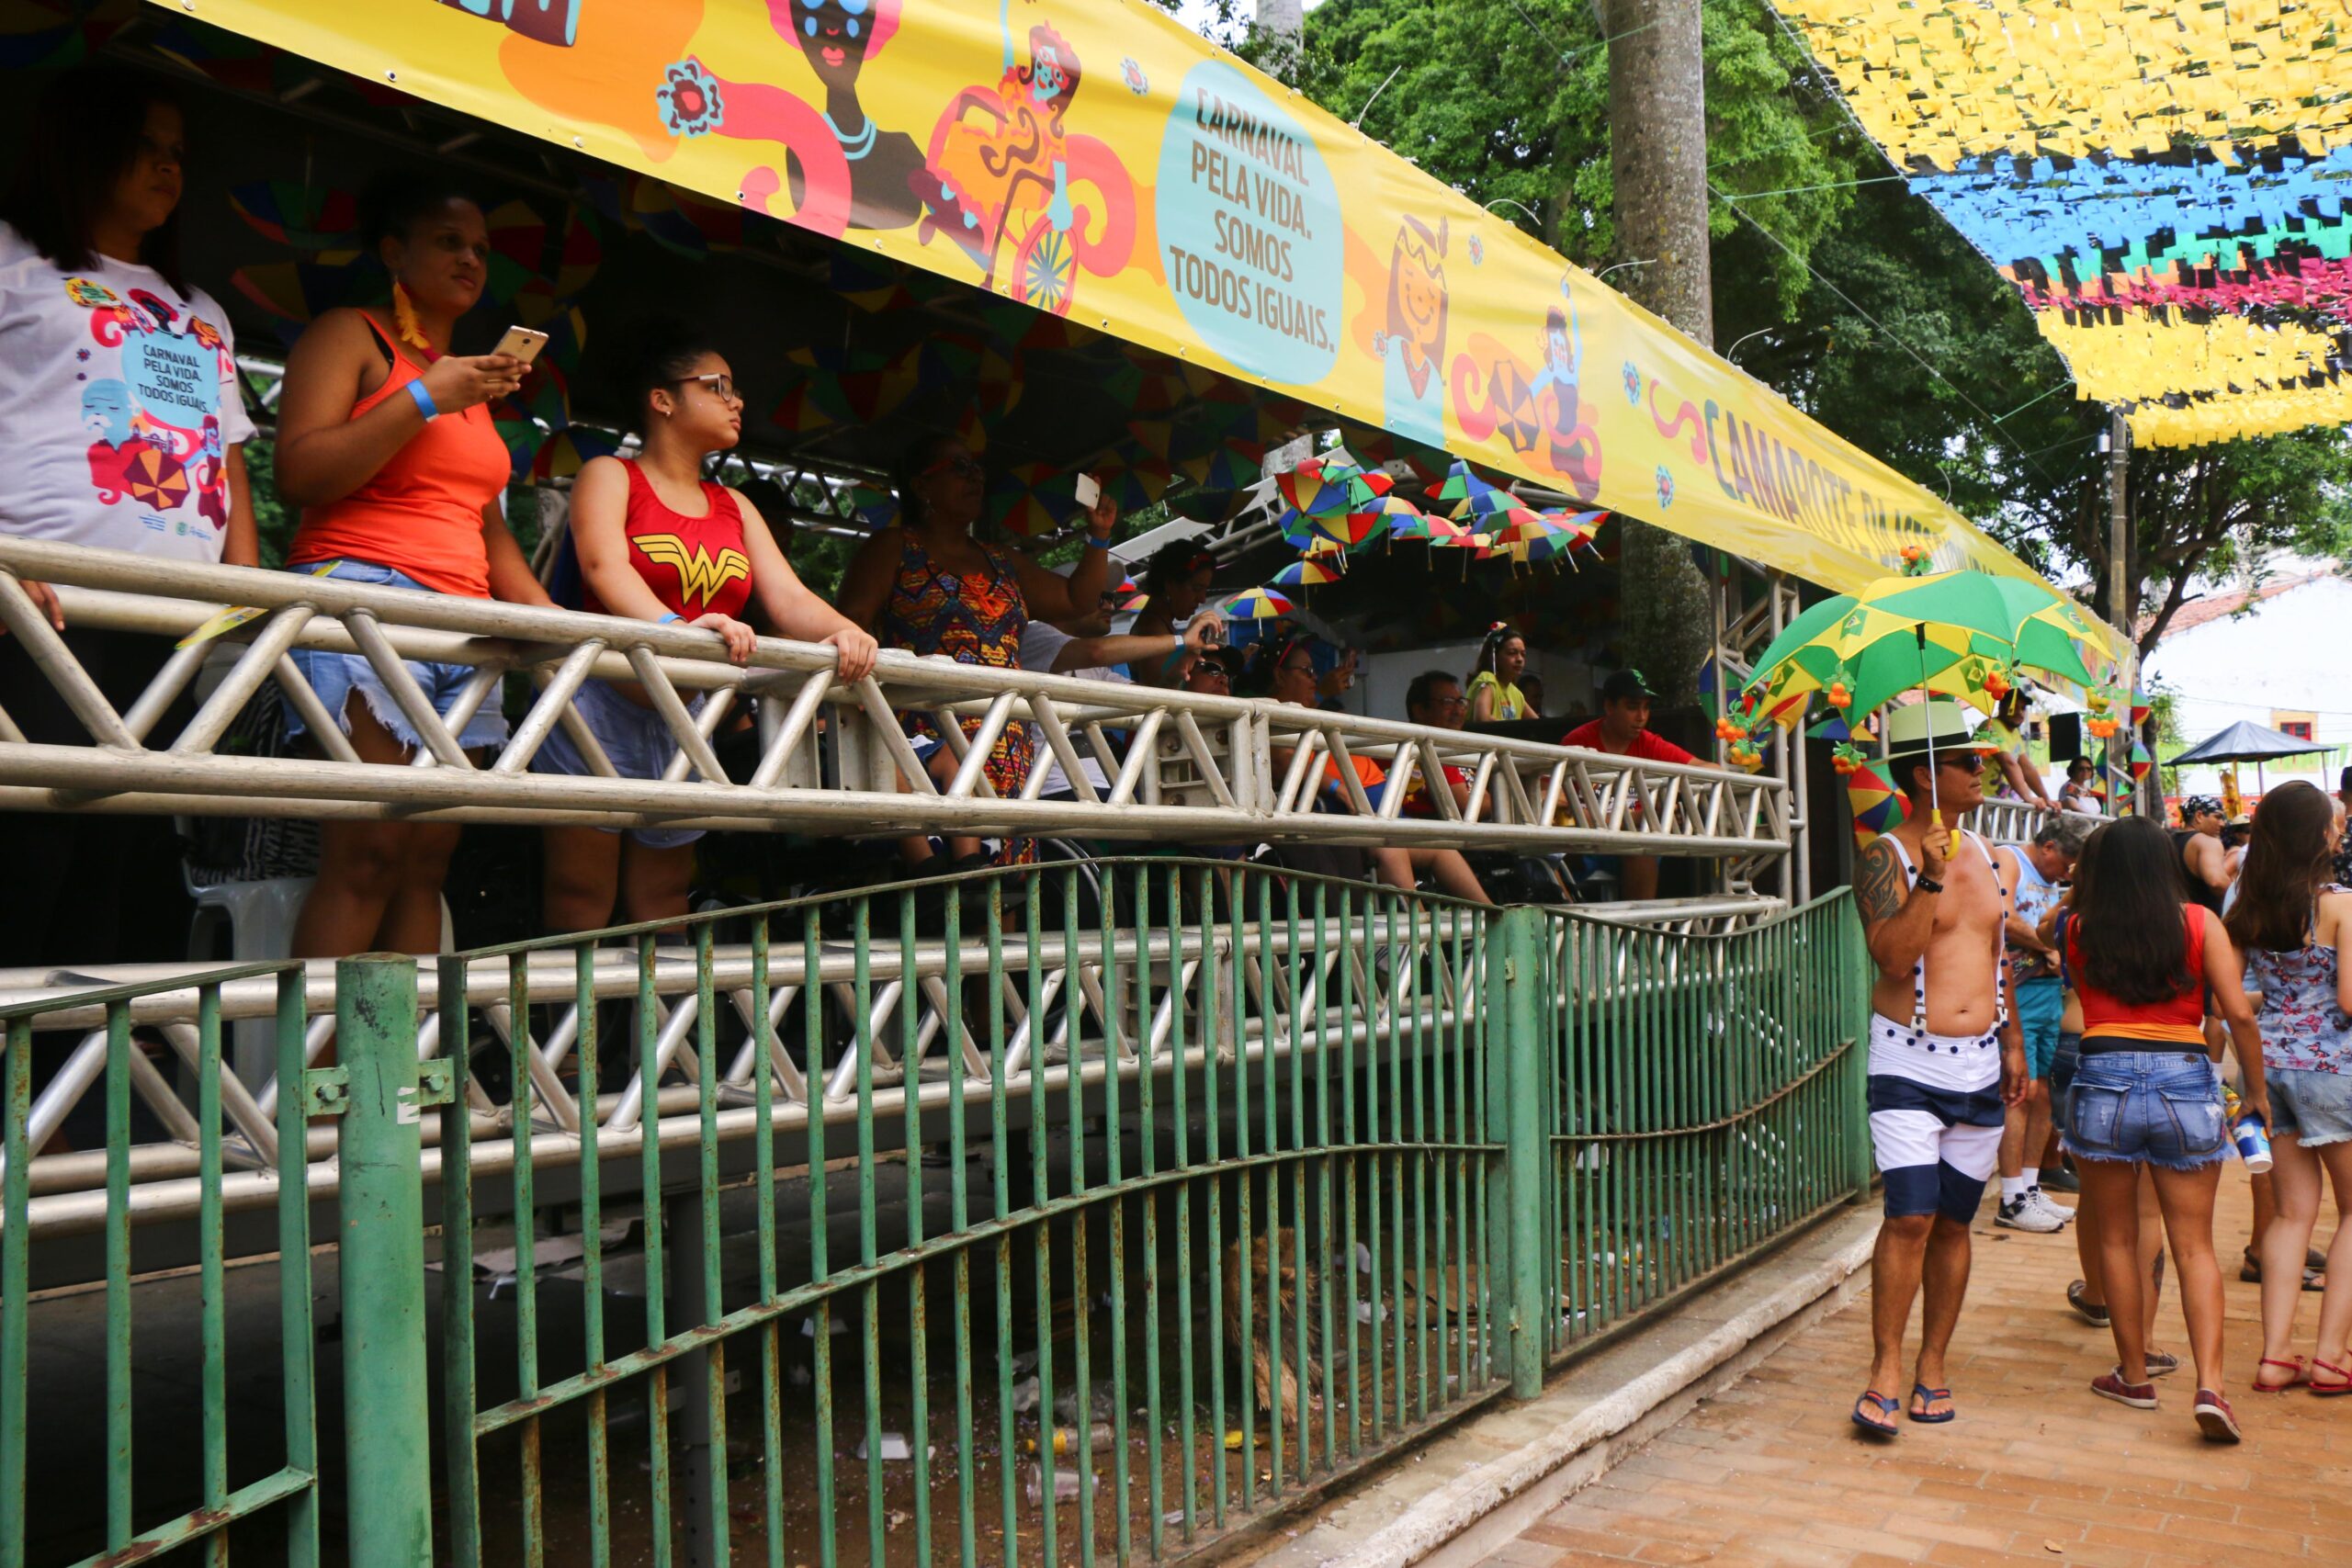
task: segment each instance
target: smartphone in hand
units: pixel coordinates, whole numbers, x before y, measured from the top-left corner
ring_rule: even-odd
[[[1100,502],[1101,488],[1098,480],[1091,474],[1080,473],[1076,478],[1074,483],[1075,499],[1081,509],[1091,510]]]
[[[493,350],[493,354],[514,357],[527,367],[531,364],[548,341],[549,333],[517,325],[508,328]]]

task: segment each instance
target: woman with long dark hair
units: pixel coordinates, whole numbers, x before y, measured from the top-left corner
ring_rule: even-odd
[[[525,367],[509,355],[452,353],[457,321],[476,304],[487,281],[490,246],[483,212],[469,197],[432,176],[396,172],[370,184],[360,203],[363,241],[390,276],[389,306],[331,310],[311,324],[295,345],[283,376],[275,468],[281,497],[304,509],[287,562],[343,581],[543,606],[551,604],[507,527],[501,506],[512,463],[489,406],[518,389]],[[322,821],[320,874],[295,927],[295,956],[334,956],[377,948],[417,954],[439,947],[442,885],[460,831],[454,824]],[[424,742],[371,664],[356,654],[298,649],[289,656],[363,761],[405,763]],[[477,671],[464,663],[408,660],[405,667],[439,715],[472,700],[457,739],[468,750],[496,745],[507,733],[495,694],[469,700]],[[329,742],[312,736],[311,748],[331,753]]]
[[[2117,1368],[2092,1382],[2093,1393],[2138,1408],[2155,1409],[2158,1397],[2146,1363],[2135,1188],[2142,1165],[2151,1172],[2173,1254],[2198,1381],[2193,1412],[2200,1431],[2211,1441],[2239,1441],[2239,1426],[2222,1390],[2223,1290],[2212,1242],[2212,1203],[2230,1142],[2220,1083],[2203,1030],[2208,994],[2228,1028],[2245,1069],[2245,1107],[2267,1123],[2270,1116],[2258,1035],[2230,936],[2209,910],[2188,903],[2169,837],[2148,818],[2129,818],[2103,827],[2089,840],[2078,864],[2064,950],[2083,1008],[2080,1062],[2069,1095],[2064,1142],[2077,1162],[2085,1199],[2099,1215],[2099,1269],[2118,1357]]]
[[[1526,638],[1508,623],[1496,622],[1479,647],[1465,688],[1470,705],[1468,719],[1471,724],[1513,723],[1531,715],[1527,701],[1517,683],[1528,662]]]
[[[0,220],[0,443],[9,465],[0,534],[175,560],[255,566],[258,549],[242,447],[255,432],[241,400],[229,319],[209,294],[189,286],[179,265],[177,217],[189,155],[182,110],[163,79],[106,67],[52,77],[31,109]],[[0,902],[0,967],[118,958],[121,915],[151,901],[122,877],[160,863],[170,895],[178,894],[168,834],[153,823],[71,813],[0,816],[0,864],[6,867],[10,895]],[[118,712],[127,712],[174,651],[167,638],[71,626],[50,587],[25,580],[31,615],[62,638],[73,658]],[[0,625],[0,708],[33,743],[88,744],[90,734],[17,637]],[[170,712],[144,735],[149,745],[168,745],[182,717]]]
[[[680,623],[718,634],[735,663],[747,662],[758,637],[744,618],[755,604],[780,636],[833,647],[842,681],[862,681],[875,664],[876,641],[800,582],[758,510],[741,491],[703,479],[704,460],[740,441],[742,403],[729,363],[711,342],[673,322],[640,328],[631,374],[631,405],[641,445],[635,457],[598,457],[583,466],[573,486],[570,526],[584,584],[583,609],[662,624]],[[613,919],[616,896],[627,921],[683,918],[687,912],[697,829],[546,828],[543,913],[549,931],[594,930]],[[620,777],[659,779],[678,750],[678,740],[637,682],[583,682],[573,705]],[[543,773],[586,776],[595,771],[560,727],[549,731],[531,766]]]
[[[2260,1236],[2264,1354],[2252,1385],[2259,1392],[2278,1392],[2306,1381],[2312,1393],[2333,1397],[2352,1393],[2352,1357],[2346,1354],[2352,1329],[2352,893],[2329,890],[2338,834],[2335,804],[2313,784],[2293,780],[2267,793],[2254,816],[2252,839],[2225,925],[2244,954],[2246,983],[2260,991],[2261,1073],[2270,1098],[2275,1215]],[[2310,1367],[2291,1352],[2304,1265],[2322,1196],[2323,1174],[2334,1185],[2338,1213]]]

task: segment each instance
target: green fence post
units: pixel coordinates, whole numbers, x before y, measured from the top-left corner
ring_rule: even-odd
[[[432,1562],[429,1401],[424,1258],[416,960],[403,955],[374,953],[339,959],[336,967],[336,1044],[341,1066],[315,1075],[321,1110],[336,1104],[335,1081],[341,1079],[339,1239],[345,1448],[347,1559],[353,1568],[424,1568]]]
[[[1871,994],[1875,970],[1868,950],[1865,934],[1850,893],[1846,891],[1836,924],[1839,933],[1840,1020],[1845,1030],[1849,1054],[1846,1075],[1846,1181],[1854,1203],[1867,1202],[1871,1195],[1872,1161],[1868,1104]]]
[[[1492,1275],[1499,1299],[1490,1303],[1488,1321],[1507,1330],[1508,1362],[1514,1396],[1530,1399],[1541,1392],[1544,1371],[1546,1294],[1546,1278],[1555,1272],[1545,1243],[1545,1174],[1550,1154],[1544,998],[1553,993],[1542,968],[1547,960],[1544,915],[1533,908],[1515,906],[1488,919],[1482,1005],[1486,1019],[1487,1135],[1504,1147],[1488,1178],[1489,1251],[1499,1263]]]

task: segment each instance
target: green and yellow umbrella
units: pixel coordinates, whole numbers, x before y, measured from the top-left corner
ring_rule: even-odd
[[[1965,570],[1878,579],[1857,594],[1828,598],[1803,612],[1760,656],[1743,695],[1753,724],[1801,721],[1808,694],[1818,693],[1830,706],[1846,714],[1867,714],[1906,691],[1950,695],[1987,711],[2008,693],[2012,671],[2024,667],[2083,682],[2090,679],[2081,643],[2092,631],[2082,613],[2040,582]]]
[[[1760,657],[1747,689],[1776,712],[1786,713],[1789,698],[1817,692],[1840,710],[1866,714],[1908,690],[1949,695],[1988,712],[2007,693],[2016,669],[2028,669],[2087,684],[2092,677],[2082,645],[2093,629],[2080,610],[2041,583],[1964,570],[1918,577],[1880,578],[1858,594],[1833,596],[1804,611]]]

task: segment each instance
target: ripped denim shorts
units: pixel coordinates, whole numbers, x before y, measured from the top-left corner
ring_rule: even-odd
[[[359,693],[371,716],[390,734],[412,750],[421,747],[423,739],[395,702],[373,666],[360,654],[297,648],[288,656],[329,713],[335,715],[348,735],[348,702],[353,692]],[[446,716],[477,671],[471,665],[404,660],[403,664],[436,713]],[[458,738],[460,748],[469,750],[503,744],[509,733],[499,690],[494,687],[466,723]],[[339,581],[433,592],[418,581],[390,567],[345,558],[322,575]],[[303,734],[307,726],[290,702],[286,706],[287,733],[290,738]]]
[[[2223,1160],[2230,1148],[2220,1081],[2213,1063],[2203,1053],[2175,1048],[2084,1053],[2066,1096],[2063,1142],[2068,1152],[2082,1159],[2138,1162],[2170,1169],[2194,1169]]]

